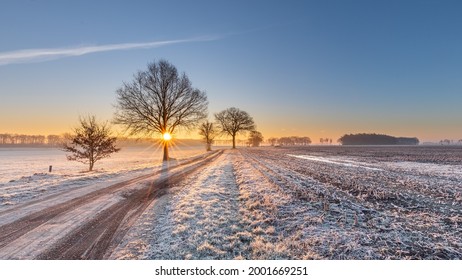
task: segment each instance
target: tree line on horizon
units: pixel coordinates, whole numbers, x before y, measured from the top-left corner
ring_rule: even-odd
[[[283,137],[277,138],[273,137],[268,139],[268,143],[272,146],[278,145],[285,146],[304,146],[308,145],[312,143],[310,137],[305,136],[303,137],[295,136],[292,136],[288,137]]]
[[[343,145],[419,145],[419,139],[415,137],[396,137],[383,134],[367,133],[361,133],[357,134],[346,134],[339,138],[338,142]]]
[[[462,139],[461,139],[456,142],[454,140],[446,139],[442,139],[444,140],[440,140],[438,143],[441,145],[453,145],[460,144],[458,145],[462,144]]]
[[[0,144],[7,145],[5,144],[20,145],[45,145],[58,146],[62,145],[63,141],[65,137],[64,135],[32,135],[20,134],[2,133],[0,136]]]
[[[1,133],[0,136],[0,145],[16,145],[45,146],[60,147],[64,145],[72,135],[71,133],[63,133],[59,135],[29,135],[23,134]],[[125,146],[130,145],[150,145],[154,143],[158,143],[160,140],[147,137],[139,137],[133,138],[122,136],[117,136],[117,142]],[[186,139],[189,140],[194,141],[194,139]]]
[[[0,145],[20,145],[41,146],[62,147],[72,135],[69,133],[65,133],[58,135],[53,134],[47,135],[33,135],[6,133],[0,133]],[[272,146],[279,145],[291,146],[308,145],[312,143],[310,137],[291,136],[278,138],[272,137],[267,139],[266,142]],[[117,143],[118,143],[124,146],[141,145],[151,145],[154,143],[158,143],[160,140],[149,137],[139,137],[133,138],[122,136],[117,136]],[[236,139],[236,145],[245,146],[259,146],[263,141],[263,135],[261,140],[259,140],[260,136],[258,131],[253,132],[251,131],[247,139]],[[462,139],[456,140],[444,139],[434,143],[434,144],[447,145],[462,145]],[[221,138],[217,140],[215,136],[224,136],[219,133],[217,133],[210,143],[210,147],[216,141],[224,143],[232,144],[232,139],[228,140]],[[182,139],[182,141],[190,141],[194,142],[201,141],[207,144],[209,140],[206,139],[200,131],[198,133],[202,136],[202,140],[196,139]],[[322,142],[319,143],[332,143],[325,140],[332,140],[327,138]],[[341,140],[345,135],[338,140],[338,143],[342,144]],[[349,136],[354,134],[345,134]],[[408,138],[411,139],[419,139],[415,138]],[[405,137],[398,137],[402,139]]]

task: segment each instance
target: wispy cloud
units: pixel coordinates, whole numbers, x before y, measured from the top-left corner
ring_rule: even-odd
[[[164,41],[159,41],[139,43],[132,43],[114,44],[90,46],[82,46],[65,48],[45,49],[28,49],[6,52],[0,53],[0,65],[4,65],[22,63],[27,63],[54,60],[66,57],[79,56],[87,54],[120,50],[147,49],[170,45],[185,43],[218,40],[220,37],[198,37],[198,38]]]

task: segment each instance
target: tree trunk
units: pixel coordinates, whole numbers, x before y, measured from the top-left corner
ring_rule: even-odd
[[[92,171],[94,163],[90,161],[89,167],[89,171]]]
[[[206,151],[211,151],[211,144],[207,143],[206,147]]]
[[[235,142],[235,135],[232,135],[233,143],[233,149],[237,148],[236,147]]]
[[[169,159],[168,144],[166,141],[164,141],[163,146],[163,161],[168,161]]]

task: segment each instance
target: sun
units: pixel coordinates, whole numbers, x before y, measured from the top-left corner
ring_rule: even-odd
[[[172,139],[172,135],[169,133],[167,132],[163,134],[162,137],[164,141],[168,141]]]

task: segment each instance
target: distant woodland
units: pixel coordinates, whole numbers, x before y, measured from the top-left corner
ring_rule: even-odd
[[[29,146],[33,147],[37,146],[42,147],[62,147],[68,140],[71,135],[66,133],[61,135],[28,135],[22,134],[0,133],[0,146]],[[120,146],[140,146],[151,145],[154,143],[158,144],[159,140],[158,139],[148,138],[137,138],[117,137],[117,144]],[[186,145],[188,146],[201,145],[200,140],[188,139],[181,139],[176,142],[176,145]]]
[[[61,147],[67,140],[70,134],[52,135],[31,135],[4,133],[0,133],[0,146],[7,146],[15,145],[20,146],[36,146]],[[396,137],[380,134],[369,134],[364,133],[360,134],[346,134],[337,141],[343,145],[417,145],[420,143],[418,138]],[[298,145],[310,145],[312,140],[308,137],[291,136],[293,137],[270,138],[266,141],[272,146],[277,145],[289,146]],[[138,146],[151,145],[154,143],[158,143],[159,139],[145,138],[136,138],[118,137],[117,142],[119,146]],[[202,144],[200,140],[192,139],[177,139],[176,145],[183,146],[193,146]],[[448,145],[462,145],[462,139],[458,140],[451,140],[445,139],[433,144]],[[228,145],[232,140],[216,139],[215,145]],[[248,146],[248,140],[242,140],[238,139],[236,143],[240,146]],[[321,143],[332,144],[331,139],[322,139]]]
[[[50,135],[46,136],[42,135],[32,135],[16,134],[4,133],[0,135],[0,145],[40,145],[61,146],[65,138],[65,135]]]
[[[419,139],[415,137],[410,138],[406,137],[395,137],[387,135],[381,134],[369,134],[363,133],[359,134],[346,134],[337,140],[343,145],[419,145]]]
[[[312,140],[308,137],[291,136],[291,137],[271,138],[268,139],[268,143],[272,146],[278,145],[285,146],[303,146],[311,144]]]

